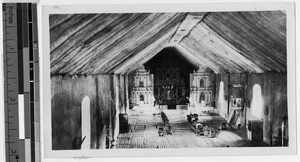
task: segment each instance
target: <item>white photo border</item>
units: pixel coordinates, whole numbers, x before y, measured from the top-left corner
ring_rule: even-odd
[[[109,157],[155,156],[191,156],[208,155],[212,156],[221,155],[275,155],[296,154],[296,88],[296,71],[295,18],[294,4],[289,2],[277,3],[236,3],[192,4],[130,4],[122,5],[118,4],[110,5],[109,4],[61,6],[41,6],[41,16],[42,28],[40,34],[41,36],[39,40],[40,46],[40,70],[41,112],[41,148],[42,158],[86,158]],[[285,10],[287,18],[287,76],[288,80],[287,84],[288,98],[289,134],[289,138],[290,142],[288,147],[259,147],[225,148],[189,148],[167,149],[136,149],[82,150],[52,150],[51,119],[51,89],[50,66],[50,51],[49,14],[92,13],[129,13],[152,12],[214,12],[245,11],[267,11],[269,10]]]

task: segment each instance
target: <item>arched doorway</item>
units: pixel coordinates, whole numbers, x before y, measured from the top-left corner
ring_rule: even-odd
[[[90,115],[90,100],[88,96],[85,96],[82,101],[81,106],[81,119],[82,135],[82,139],[85,138],[81,146],[81,149],[90,149],[91,133]]]
[[[140,102],[144,102],[144,95],[142,94],[140,94]]]
[[[200,100],[199,100],[201,104],[201,101],[205,101],[205,96],[204,92],[201,92],[200,96]]]
[[[204,82],[202,78],[200,81],[200,87],[204,87]]]
[[[200,93],[200,98],[199,103],[203,106],[205,106],[206,103],[205,98],[205,93],[203,92]]]

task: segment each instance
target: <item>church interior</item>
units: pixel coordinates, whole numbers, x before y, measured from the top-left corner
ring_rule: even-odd
[[[92,14],[53,14],[49,16],[50,42],[51,100],[52,150],[94,149],[134,149],[224,147],[276,147],[289,145],[288,124],[286,24],[286,13],[282,11],[245,11],[241,12],[185,12],[163,13],[114,13]]]

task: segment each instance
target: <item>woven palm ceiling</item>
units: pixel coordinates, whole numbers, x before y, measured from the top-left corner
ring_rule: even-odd
[[[50,15],[50,43],[51,75],[66,74],[70,75],[79,74],[127,74],[133,72],[155,56],[158,52],[167,47],[173,47],[194,66],[209,68],[216,73],[241,73],[246,72],[255,73],[259,73],[271,71],[287,73],[286,32],[286,16],[285,12],[279,11],[256,11],[254,12],[220,12],[198,13],[136,13],[114,14],[64,14]]]

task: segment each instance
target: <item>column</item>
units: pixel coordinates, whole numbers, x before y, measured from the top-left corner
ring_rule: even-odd
[[[114,116],[113,117],[113,136],[112,134],[113,139],[112,144],[112,148],[115,148],[117,137],[119,134],[119,86],[118,88],[119,77],[116,75],[115,74],[113,78],[114,80],[114,96],[115,102],[114,100],[115,105],[114,108],[116,112]]]
[[[125,75],[125,104],[126,102],[125,107],[125,112],[127,115],[129,108],[129,87],[128,82],[129,84],[128,79],[128,75]]]
[[[126,94],[125,90],[126,92],[125,88],[126,90],[125,84],[125,80],[124,75],[119,75],[120,79],[119,80],[119,105],[120,113],[123,114],[125,113],[125,96],[126,98],[125,92]]]

